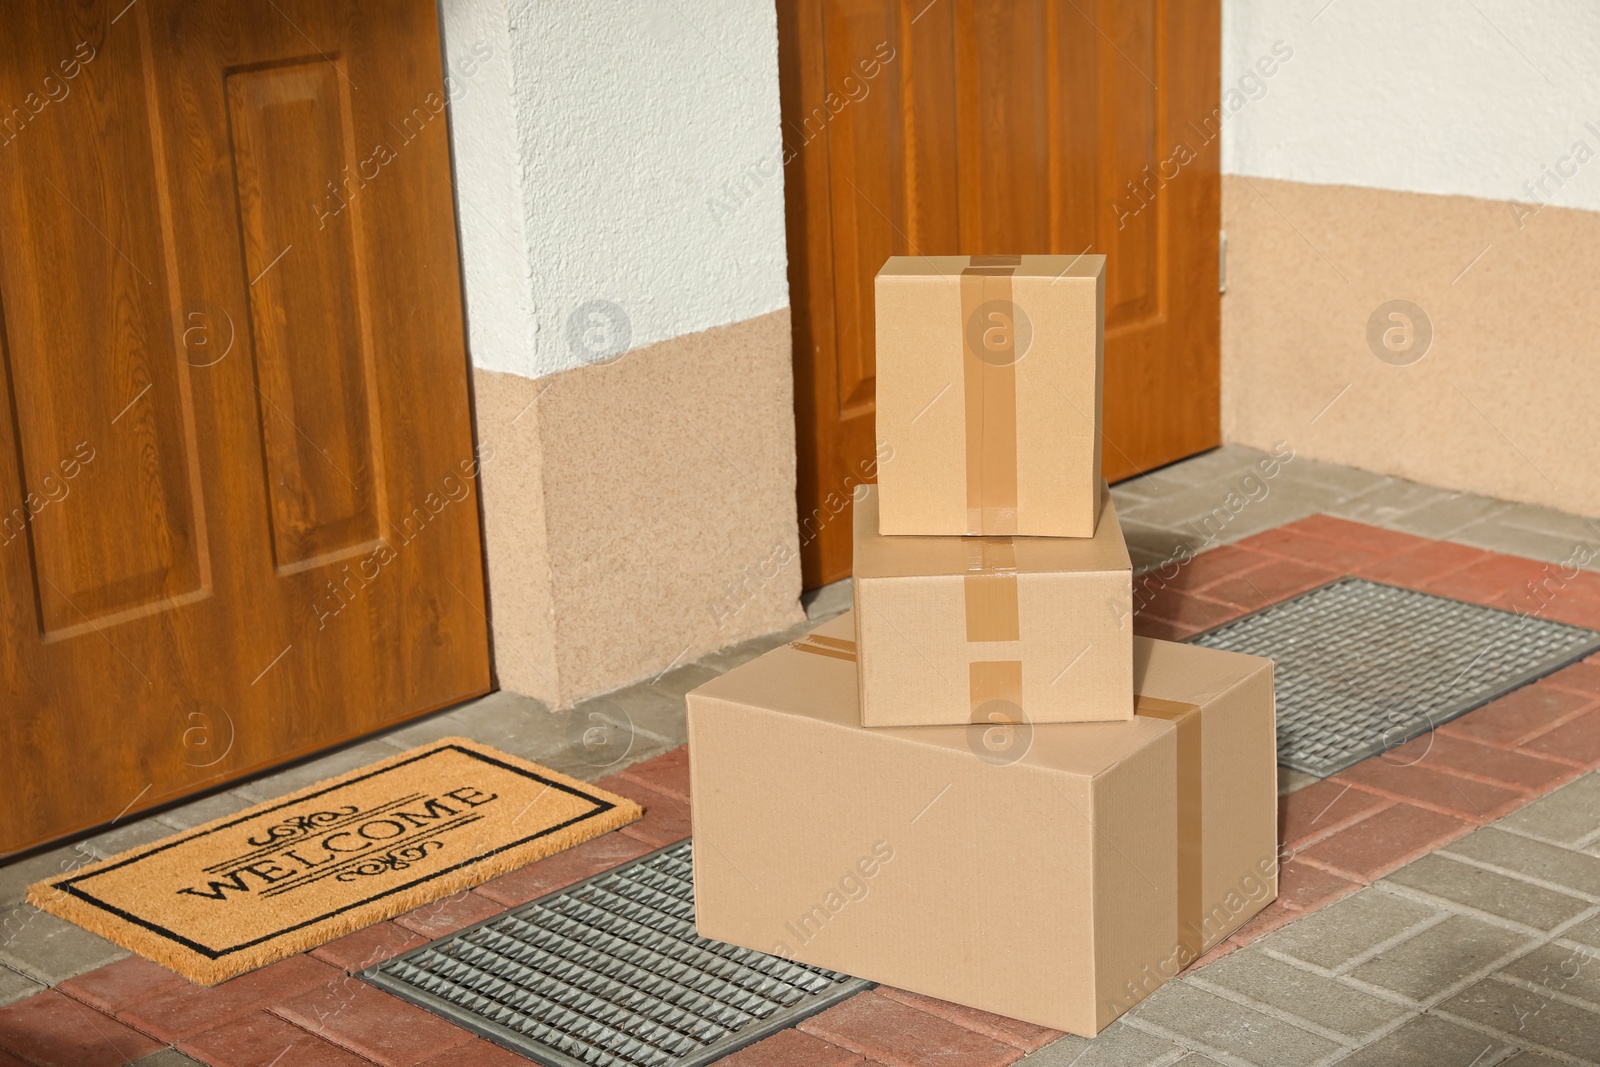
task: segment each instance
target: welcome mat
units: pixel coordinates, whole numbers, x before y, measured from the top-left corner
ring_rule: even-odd
[[[636,820],[643,812],[634,802],[513,756],[458,738],[449,738],[29,887],[29,901],[201,984],[213,984],[462,890]]]

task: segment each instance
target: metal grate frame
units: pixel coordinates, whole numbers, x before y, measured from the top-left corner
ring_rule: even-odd
[[[1348,576],[1190,637],[1195,644],[1273,658],[1275,666],[1279,763],[1324,778],[1371,756],[1390,749],[1599,649],[1600,632],[1563,623]]]
[[[364,980],[516,1052],[553,1067],[698,1067],[761,1039],[872,985],[865,981],[698,936],[694,928],[691,843],[685,839],[360,972]]]

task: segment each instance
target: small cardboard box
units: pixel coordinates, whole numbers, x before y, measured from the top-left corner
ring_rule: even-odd
[[[1100,509],[1104,274],[1104,256],[994,256],[890,257],[876,277],[876,424],[882,496],[881,532],[885,534],[956,535],[1092,536]]]
[[[1271,661],[1237,654],[1140,638],[1135,640],[1135,676],[1142,712],[1127,723],[867,729],[859,725],[851,619],[843,615],[807,636],[708,682],[687,697],[698,926],[701,935],[1090,1037],[1259,911],[1276,893],[1276,768]]]
[[[1130,720],[1133,716],[1131,561],[1108,491],[1093,538],[886,536],[878,533],[882,490],[866,485],[858,490],[854,516],[854,597],[863,724],[874,727],[1005,722],[1047,723]]]

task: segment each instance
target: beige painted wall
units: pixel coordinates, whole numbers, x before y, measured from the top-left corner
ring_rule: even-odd
[[[1593,296],[1594,249],[1600,246],[1600,212],[1472,198],[1225,175],[1223,206],[1227,245],[1227,289],[1222,302],[1224,439],[1265,448],[1287,440],[1302,454],[1445,486],[1600,515],[1600,437],[1595,410],[1600,403],[1600,301]],[[1415,362],[1398,366],[1379,358],[1368,342],[1368,320],[1379,306],[1398,297],[1421,307],[1433,330],[1431,345]]]
[[[475,372],[479,440],[495,448],[482,480],[496,670],[500,685],[560,705],[681,666],[717,649],[800,622],[790,318],[788,309],[632,350],[613,363],[570,370],[541,379],[480,369]]]

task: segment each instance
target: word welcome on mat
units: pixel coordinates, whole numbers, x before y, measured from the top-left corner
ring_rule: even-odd
[[[497,876],[635,820],[643,814],[636,803],[543,767],[460,738],[449,738],[29,887],[29,901],[193,980],[208,985],[299,952]]]

